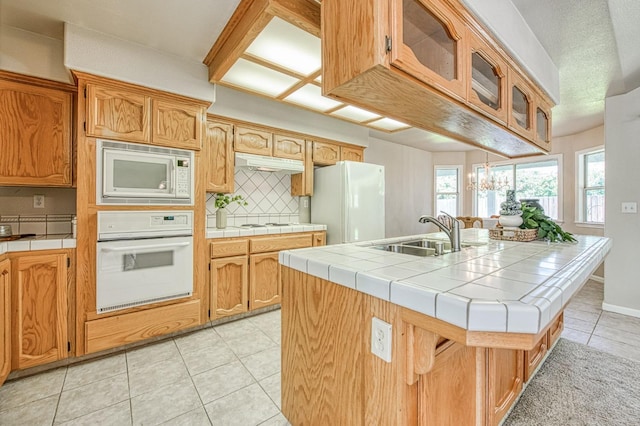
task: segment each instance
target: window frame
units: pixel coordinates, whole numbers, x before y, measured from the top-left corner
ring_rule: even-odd
[[[463,165],[434,165],[433,195],[433,208],[434,212],[433,216],[436,217],[441,213],[437,211],[437,202],[439,194],[456,195],[456,214],[453,216],[461,216],[462,206],[462,199],[463,195],[462,190],[462,184],[461,180],[463,177]],[[443,192],[441,193],[437,191],[437,176],[438,170],[444,170],[442,169],[450,170],[455,169],[457,174],[457,192],[454,193],[450,192]]]
[[[575,186],[575,225],[579,227],[603,229],[607,220],[605,216],[605,222],[592,222],[586,220],[586,191],[592,189],[601,189],[605,191],[605,206],[606,204],[606,173],[605,176],[605,185],[601,187],[586,187],[587,177],[586,175],[587,169],[585,162],[587,157],[592,154],[603,152],[605,156],[605,166],[606,164],[606,152],[604,144],[578,151],[576,151],[575,156],[576,183]]]
[[[503,190],[515,188],[516,176],[516,165],[541,162],[545,161],[556,160],[558,165],[558,172],[557,176],[558,182],[558,219],[553,219],[556,223],[560,224],[564,223],[563,194],[563,154],[559,153],[560,154],[552,154],[544,156],[510,159],[506,160],[488,162],[491,167],[510,165],[512,166],[512,173],[509,179],[510,187]],[[478,209],[477,196],[477,190],[472,190],[472,212],[477,216]],[[480,163],[473,163],[471,166],[471,172],[477,174],[477,169],[480,167],[484,167],[484,162]]]

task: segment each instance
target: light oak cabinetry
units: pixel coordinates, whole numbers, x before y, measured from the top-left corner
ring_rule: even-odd
[[[248,239],[235,239],[210,243],[211,260],[210,269],[210,315],[212,319],[242,313],[248,310],[248,243]]]
[[[269,132],[257,129],[236,125],[234,135],[234,151],[258,155],[272,156],[272,150],[273,136],[271,132]]]
[[[305,149],[304,164],[305,172],[291,175],[291,196],[313,196],[314,175],[313,152],[313,142],[308,140],[304,142],[306,146]]]
[[[75,88],[69,85],[0,71],[0,185],[39,186],[49,186],[68,187],[72,186],[72,123],[71,119],[73,92]]]
[[[280,303],[282,292],[280,280],[279,251],[284,250],[309,247],[324,244],[326,232],[284,234],[276,236],[265,235],[245,238],[217,239],[210,240],[210,318],[215,319],[237,314]]]
[[[313,163],[317,165],[332,165],[339,161],[340,161],[340,146],[338,145],[327,143],[313,141]]]
[[[340,160],[345,161],[364,162],[364,147],[352,147],[340,146]]]
[[[522,389],[524,372],[523,368],[524,354],[522,350],[518,350],[489,348],[487,351],[487,373],[488,417],[487,424],[491,426],[498,425],[516,400]]]
[[[11,271],[9,259],[4,259],[0,261],[0,385],[5,381],[11,369]]]
[[[324,0],[322,4],[323,94],[404,122],[412,126],[437,133],[511,158],[542,154],[549,150],[548,144],[536,143],[533,103],[524,113],[517,93],[505,93],[506,80],[523,82],[519,87],[530,102],[542,99],[549,122],[551,100],[493,38],[459,0],[376,0],[355,3],[336,0]],[[523,123],[515,125],[516,120],[528,120]]]
[[[233,124],[217,120],[213,118],[208,118],[206,125],[206,132],[204,140],[205,150],[207,153],[206,174],[207,178],[206,189],[207,192],[225,193],[232,193],[234,190],[234,167],[233,136]]]
[[[93,84],[87,84],[86,91],[87,109],[86,134],[90,136],[137,142],[148,143],[150,139],[151,99],[148,95],[129,91],[121,88],[114,88]]]
[[[548,333],[544,333],[542,337],[536,344],[533,349],[524,352],[524,381],[526,382],[532,377],[533,373],[540,364],[548,351]]]
[[[318,246],[322,246],[326,245],[326,232],[320,232],[318,233],[314,233],[313,236],[313,245],[314,247]]]
[[[97,78],[97,80],[86,83],[86,135],[92,137],[100,137],[118,140],[195,150],[200,150],[207,105],[203,102],[115,81]],[[75,72],[82,78],[87,75]]]
[[[304,161],[305,157],[305,148],[306,144],[304,139],[284,135],[274,134],[273,149],[273,156],[276,157],[285,158]]]
[[[59,360],[67,357],[70,344],[68,339],[67,316],[68,312],[67,271],[70,266],[70,258],[66,252],[50,251],[46,254],[38,252],[11,253],[12,281],[12,328],[13,332],[12,345],[12,369],[22,369]]]

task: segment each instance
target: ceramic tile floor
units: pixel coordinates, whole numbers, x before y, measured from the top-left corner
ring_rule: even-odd
[[[280,410],[280,310],[190,333],[183,336],[106,357],[8,382],[0,388],[0,425],[141,425],[288,425]],[[590,280],[565,310],[565,329],[562,336],[617,355],[640,361],[640,319],[601,311],[604,285]]]

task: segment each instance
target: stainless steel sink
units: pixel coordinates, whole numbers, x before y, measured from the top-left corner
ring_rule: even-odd
[[[375,246],[371,248],[386,251],[424,257],[429,256],[435,256],[436,252],[434,248],[419,247],[401,244],[390,244],[386,245]]]
[[[431,256],[436,256],[446,254],[451,252],[451,243],[448,241],[423,239],[399,242],[398,243],[375,246],[371,248],[392,252],[424,257]],[[486,243],[479,243],[475,244],[467,243],[461,243],[461,248],[464,248],[479,245],[483,245]]]

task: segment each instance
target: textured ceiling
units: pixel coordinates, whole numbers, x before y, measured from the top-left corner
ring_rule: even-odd
[[[640,0],[512,0],[560,71],[560,102],[554,109],[553,133],[556,137],[590,129],[603,123],[605,96],[623,93],[640,86],[640,50],[636,47],[640,38]],[[55,38],[61,39],[64,21],[108,34],[191,60],[201,62],[240,0],[233,0],[0,0],[0,23]],[[470,149],[465,145],[448,142],[446,138],[413,129],[391,135],[381,132],[371,131],[371,136],[434,151]]]

